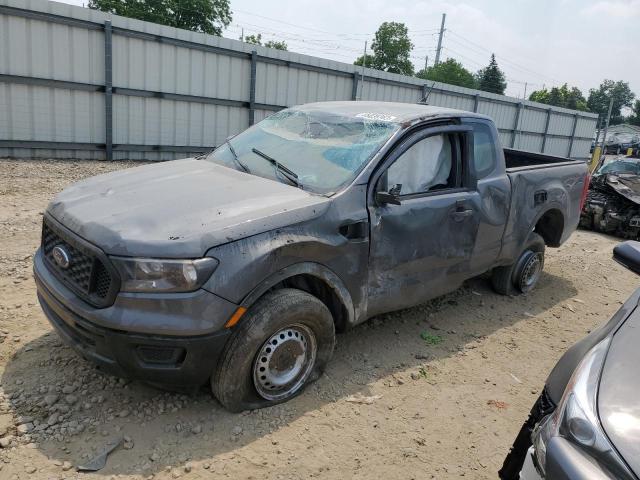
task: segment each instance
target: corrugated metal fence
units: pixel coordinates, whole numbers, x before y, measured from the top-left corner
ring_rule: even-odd
[[[363,99],[417,103],[429,90],[428,104],[487,113],[496,122],[505,146],[578,158],[587,157],[598,117],[594,114],[574,111],[492,94],[369,69],[324,59],[248,45],[238,41],[186,31],[43,0],[0,0],[0,156],[113,159],[172,159],[207,150],[273,112],[288,106],[315,101]]]

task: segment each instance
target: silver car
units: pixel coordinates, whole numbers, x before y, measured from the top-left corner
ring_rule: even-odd
[[[567,351],[556,365],[548,378],[544,389],[517,437],[500,472],[500,479],[540,480],[545,479],[621,479],[626,480],[637,479],[640,472],[640,379],[637,368],[640,363],[640,312],[638,308],[640,292],[638,288],[607,324],[594,331]],[[627,241],[614,248],[614,259],[636,273],[640,274],[640,242]]]

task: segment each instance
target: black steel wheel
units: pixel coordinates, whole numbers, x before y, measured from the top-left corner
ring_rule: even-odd
[[[493,269],[491,278],[493,287],[496,292],[505,295],[514,295],[525,294],[531,291],[537,284],[540,278],[544,265],[544,260],[545,244],[544,240],[539,234],[532,232],[522,252],[518,258],[513,264],[501,267],[497,267]]]
[[[234,332],[226,344],[216,368],[212,375],[211,384],[213,394],[224,407],[235,412],[264,407],[288,401],[303,391],[304,387],[321,375],[332,355],[335,343],[335,333],[333,317],[325,304],[316,297],[306,292],[291,288],[285,288],[270,292],[256,302],[234,328]]]

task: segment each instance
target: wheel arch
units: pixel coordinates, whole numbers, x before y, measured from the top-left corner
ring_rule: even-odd
[[[268,292],[280,288],[296,288],[315,296],[325,304],[332,314],[337,331],[343,331],[355,324],[355,311],[351,296],[343,281],[330,269],[320,264],[312,262],[305,262],[289,266],[271,275],[253,288],[241,301],[240,306],[248,309],[259,299]]]
[[[565,218],[561,209],[556,206],[548,209],[540,214],[534,225],[533,231],[539,234],[544,240],[546,245],[550,247],[559,247],[561,244],[565,226]]]

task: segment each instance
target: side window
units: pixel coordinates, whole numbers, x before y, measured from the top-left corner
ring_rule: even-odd
[[[453,136],[441,134],[424,138],[413,145],[398,158],[387,170],[387,184],[389,189],[399,189],[400,195],[409,195],[429,192],[441,189],[456,187],[456,173],[457,167],[452,146]]]
[[[478,179],[482,178],[490,173],[494,170],[497,156],[491,130],[489,126],[483,123],[472,122],[474,133],[474,163],[476,174]]]

